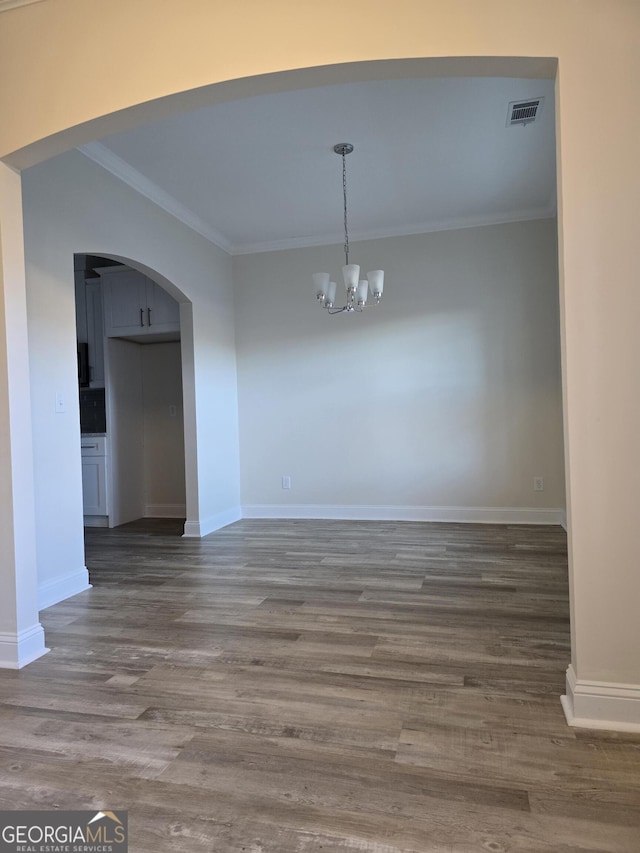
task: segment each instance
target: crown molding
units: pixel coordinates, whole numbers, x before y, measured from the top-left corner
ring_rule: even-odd
[[[149,200],[227,253],[232,253],[232,247],[228,240],[219,232],[207,224],[199,217],[164,190],[102,144],[98,142],[92,142],[77,149],[84,155]]]
[[[353,233],[350,237],[351,243],[393,237],[408,236],[441,231],[454,230],[552,218],[556,215],[555,204],[543,207],[523,209],[506,213],[490,214],[477,216],[461,217],[445,220],[416,223],[411,223],[395,228],[380,229]],[[229,250],[232,255],[240,255],[317,246],[341,244],[345,238],[339,232],[311,237],[298,237],[260,243],[244,244],[233,244]]]
[[[19,7],[36,3],[43,2],[43,0],[0,0],[0,12],[7,11]]]
[[[221,233],[212,227],[176,199],[113,152],[106,146],[98,142],[92,142],[77,149],[88,158],[221,249],[232,256],[337,244],[343,242],[343,234],[338,232],[314,236],[295,237],[263,242],[233,244]],[[486,215],[461,217],[445,220],[411,223],[395,228],[378,229],[353,233],[352,238],[354,242],[470,228],[552,218],[556,215],[556,196],[555,191],[547,206]],[[39,3],[43,0],[31,0]]]

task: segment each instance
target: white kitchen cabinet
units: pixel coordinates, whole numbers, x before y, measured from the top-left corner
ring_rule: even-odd
[[[104,329],[106,337],[121,337],[137,340],[153,335],[172,333],[179,335],[179,303],[158,285],[139,272],[125,267],[106,268],[99,271],[103,283]]]
[[[108,525],[109,508],[107,476],[107,441],[105,436],[92,436],[84,434],[81,441],[83,509],[86,526]]]
[[[152,333],[178,331],[180,327],[179,304],[171,295],[160,286],[147,278],[146,296],[147,300],[148,322],[148,330]]]
[[[119,267],[114,269],[100,270],[103,287],[104,329],[106,337],[121,337],[140,334],[145,329],[146,297],[146,277],[134,270]]]

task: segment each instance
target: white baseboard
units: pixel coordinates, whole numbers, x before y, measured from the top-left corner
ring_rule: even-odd
[[[200,538],[242,518],[283,519],[301,519],[419,521],[474,523],[560,525],[564,510],[557,508],[545,509],[521,507],[451,507],[429,506],[333,505],[304,504],[300,505],[248,504],[222,512],[201,521],[189,520],[185,521],[183,537]]]
[[[109,516],[89,516],[85,515],[83,518],[84,527],[92,527],[109,528]]]
[[[49,649],[45,647],[44,632],[40,622],[33,626],[18,633],[0,632],[0,668],[11,669],[20,669],[47,653]]]
[[[185,523],[183,537],[190,538],[201,538],[217,530],[241,519],[242,515],[240,507],[234,507],[199,521],[195,521],[187,519]]]
[[[568,725],[575,727],[639,733],[640,729],[640,685],[635,685],[577,680],[573,666],[569,665],[566,676],[566,694],[560,698]]]
[[[183,504],[153,504],[145,506],[144,517],[149,518],[186,518],[186,506]]]
[[[545,509],[520,507],[457,507],[435,506],[323,505],[289,505],[263,504],[261,505],[243,505],[242,510],[242,517],[247,518],[313,519],[448,522],[477,523],[559,525],[561,522],[562,508]]]
[[[565,510],[562,510],[560,514],[560,518],[559,523],[563,528],[566,532],[568,532],[567,523],[567,515]]]
[[[38,605],[40,611],[72,596],[91,588],[89,581],[89,576],[86,567],[82,567],[82,569],[64,576],[42,583],[38,585]]]

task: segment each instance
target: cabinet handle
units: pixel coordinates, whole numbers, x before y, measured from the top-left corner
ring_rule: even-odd
[[[140,326],[143,327],[144,327],[144,313],[142,308],[140,308]]]
[[[98,449],[98,445],[96,444],[81,444],[81,449]]]
[[[151,319],[151,308],[147,308],[148,316],[148,325],[150,328],[152,324]]]

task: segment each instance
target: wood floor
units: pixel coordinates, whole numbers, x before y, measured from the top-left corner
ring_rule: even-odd
[[[132,853],[175,851],[227,853],[332,853],[337,850],[382,853],[567,853],[574,851],[640,852],[640,737],[567,728],[559,701],[569,654],[566,542],[561,528],[439,524],[245,520],[198,541],[181,539],[177,523],[155,521],[87,532],[87,562],[94,588],[42,613],[50,653],[21,672],[0,671],[0,808],[128,808]]]

